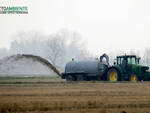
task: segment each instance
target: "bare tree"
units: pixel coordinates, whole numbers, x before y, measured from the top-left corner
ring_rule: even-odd
[[[82,39],[79,33],[65,30],[61,31],[60,31],[55,34],[49,36],[49,38],[47,44],[48,46],[46,51],[47,53],[48,58],[55,66],[60,67],[64,67],[66,63],[72,59],[72,58],[79,60],[91,59],[93,57],[91,57],[89,52],[86,49],[85,45],[85,41],[82,41]]]
[[[48,59],[51,59],[49,60],[53,63],[52,64],[56,66],[60,64],[61,62],[62,64],[63,57],[65,53],[65,48],[64,50],[65,46],[65,42],[63,38],[58,36],[50,36],[50,37],[47,42],[47,47],[48,45],[47,51],[47,55]]]
[[[4,48],[0,48],[0,59],[9,55],[9,54],[8,50]]]
[[[145,60],[143,62],[145,63],[143,64],[150,65],[150,48],[146,48],[144,52],[143,60]]]
[[[52,34],[48,36],[44,36],[44,35],[40,33],[35,31],[21,32],[17,33],[14,38],[15,38],[11,43],[11,44],[10,48],[8,52],[10,55],[13,54],[31,54],[36,55],[49,59],[51,63],[58,67],[63,68],[64,68],[65,64],[73,58],[76,60],[80,60],[91,59],[90,53],[87,51],[86,46],[86,42],[82,39],[80,34],[77,32],[73,31],[69,31],[64,29],[54,34]]]
[[[14,38],[15,38],[11,43],[10,50],[9,50],[11,54],[30,54],[39,55],[43,57],[44,55],[43,51],[45,47],[45,45],[44,47],[46,41],[44,40],[40,40],[44,38],[45,37],[38,32],[32,31],[32,32],[30,31],[28,32],[20,32],[16,34]]]

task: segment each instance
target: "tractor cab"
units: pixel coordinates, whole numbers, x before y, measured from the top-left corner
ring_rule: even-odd
[[[127,76],[133,73],[135,74],[136,73],[140,73],[138,72],[139,70],[138,66],[139,68],[139,62],[140,58],[137,58],[136,55],[125,55],[123,56],[118,56],[117,59],[117,66],[120,67],[121,71],[122,69],[122,74],[123,72],[126,76],[127,79],[129,77]]]
[[[140,58],[137,58],[136,55],[126,55],[122,56],[117,56],[117,65],[120,65],[127,66],[128,64],[131,65],[129,64],[133,65],[131,64],[135,65],[139,64],[139,62]]]

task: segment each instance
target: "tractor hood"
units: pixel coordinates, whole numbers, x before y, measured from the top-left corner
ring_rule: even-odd
[[[149,69],[149,67],[147,66],[139,65],[135,64],[132,64],[128,65],[132,72],[139,72],[146,73]]]
[[[148,66],[138,65],[139,68],[141,68],[141,72],[146,72],[150,69],[149,68]]]
[[[149,67],[147,66],[142,66],[142,72],[146,72],[144,71],[148,72],[149,71]]]

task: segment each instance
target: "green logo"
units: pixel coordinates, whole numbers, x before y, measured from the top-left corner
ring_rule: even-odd
[[[8,6],[10,7],[0,6],[0,14],[28,14],[28,7],[26,6],[20,6],[22,7],[18,6],[12,7]]]

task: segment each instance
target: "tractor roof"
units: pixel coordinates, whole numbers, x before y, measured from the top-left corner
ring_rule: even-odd
[[[126,57],[136,57],[136,55],[120,55],[122,56],[117,56],[117,58]]]

